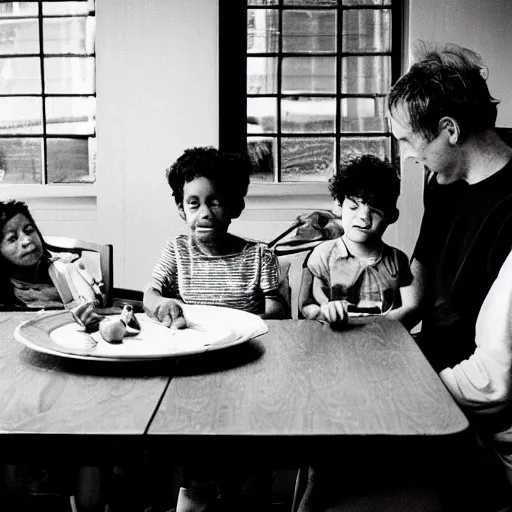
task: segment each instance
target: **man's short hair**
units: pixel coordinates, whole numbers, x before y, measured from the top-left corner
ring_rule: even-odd
[[[486,81],[488,72],[480,56],[474,51],[452,44],[446,45],[438,49],[420,41],[417,46],[417,60],[406,74],[401,77],[392,87],[388,97],[388,107],[391,113],[399,106],[403,105],[413,132],[422,134],[427,140],[431,140],[439,134],[438,123],[444,117],[451,117],[458,123],[462,140],[468,135],[495,128],[498,101],[491,96]]]

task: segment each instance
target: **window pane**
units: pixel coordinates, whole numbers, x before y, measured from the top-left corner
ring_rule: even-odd
[[[71,183],[94,182],[94,173],[90,166],[89,162],[95,160],[95,151],[92,150],[95,146],[95,139],[61,139],[47,139],[47,151],[48,183]]]
[[[247,133],[277,132],[276,117],[277,119],[277,103],[275,98],[251,98],[247,98]]]
[[[372,5],[381,6],[391,6],[392,0],[342,0],[341,3],[346,6]]]
[[[247,19],[247,49],[248,53],[265,53],[278,51],[279,38],[278,10],[256,9],[249,9]]]
[[[288,10],[283,12],[283,51],[288,52],[334,52],[336,49],[336,11],[332,10],[328,11],[314,10],[316,11],[300,10]]]
[[[334,155],[335,139],[330,137],[322,138],[282,138],[281,152],[282,174],[282,181],[325,181],[331,174]]]
[[[94,18],[88,17],[71,17],[69,18],[55,18],[45,19],[43,23],[43,47],[46,54],[61,54],[72,53],[77,54],[94,53]]]
[[[358,93],[362,94],[369,93],[387,93],[391,84],[391,58],[388,56],[375,56],[371,57],[346,57],[342,59],[342,67],[343,71],[342,80],[342,93]]]
[[[390,158],[391,152],[391,140],[387,137],[352,137],[350,138],[341,139],[340,144],[340,152],[341,158],[353,156],[368,153],[373,154],[381,158]]]
[[[282,92],[285,94],[300,93],[330,93],[335,91],[335,57],[288,57],[283,59],[282,66]]]
[[[17,17],[34,16],[38,16],[38,6],[36,2],[2,2],[0,5],[0,17],[11,17],[15,16]]]
[[[42,102],[41,98],[25,97],[0,97],[0,135],[5,134],[38,134],[42,133]]]
[[[343,20],[343,37],[342,41],[343,51],[366,52],[389,52],[391,49],[391,23],[390,10],[379,9],[351,10],[344,11]]]
[[[60,58],[44,58],[45,72],[45,92],[48,93],[94,94],[94,58],[66,57]]]
[[[247,60],[247,93],[252,94],[256,94],[277,93],[277,59],[273,57],[249,57]]]
[[[60,97],[56,98],[46,98],[47,133],[52,134],[88,134],[93,135],[95,126],[95,99],[86,97]]]
[[[39,29],[37,19],[17,20],[0,19],[0,55],[13,54],[30,54],[39,53]]]
[[[383,132],[388,131],[388,122],[385,114],[386,104],[385,98],[381,97],[375,98],[343,98],[340,105],[341,121],[341,131],[346,132]]]
[[[275,139],[271,137],[247,137],[247,151],[252,164],[253,171],[251,173],[251,182],[274,182],[274,157]]]
[[[94,10],[94,2],[92,1],[84,2],[86,1],[65,1],[61,2],[43,2],[43,15],[46,16],[50,15],[81,14],[87,14]]]
[[[335,131],[336,102],[335,98],[329,98],[307,97],[303,96],[294,98],[283,98],[281,104],[281,130],[284,132],[331,132]]]
[[[337,0],[284,0],[284,6],[290,5],[311,6],[336,6],[338,2]]]
[[[278,0],[248,0],[248,5],[276,5],[278,4]]]
[[[41,157],[42,153],[41,146],[41,139],[36,138],[20,139],[11,138],[7,139],[0,138],[0,181],[3,183],[13,183],[36,184],[41,183],[42,167],[42,162]]]
[[[41,93],[40,67],[38,58],[2,58],[0,61],[0,94],[6,94]]]

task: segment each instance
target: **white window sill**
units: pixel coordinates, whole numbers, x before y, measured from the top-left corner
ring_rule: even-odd
[[[0,200],[4,200],[14,199],[22,201],[26,199],[43,199],[82,198],[89,198],[95,201],[97,194],[96,184],[65,184],[43,185],[4,184],[0,184]]]

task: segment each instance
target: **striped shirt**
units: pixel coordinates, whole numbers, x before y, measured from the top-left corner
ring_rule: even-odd
[[[215,256],[205,254],[190,235],[178,235],[163,248],[160,258],[153,270],[148,288],[156,290],[164,297],[175,298],[187,304],[196,304],[229,307],[261,315],[265,310],[265,297],[278,297],[279,271],[277,259],[273,252],[264,244],[246,240],[241,251],[227,255]]]

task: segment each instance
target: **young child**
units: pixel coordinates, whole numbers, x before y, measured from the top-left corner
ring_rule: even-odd
[[[390,163],[375,156],[368,154],[349,159],[342,164],[337,174],[331,179],[329,189],[341,208],[341,218],[344,234],[339,238],[323,242],[312,251],[305,262],[299,300],[300,311],[306,319],[316,319],[340,328],[346,322],[350,313],[362,313],[385,314],[389,317],[400,320],[409,327],[413,327],[419,298],[412,284],[412,277],[407,256],[403,252],[384,243],[382,237],[387,227],[397,220],[399,213],[396,207],[396,202],[400,192],[400,180],[396,171]]]
[[[212,147],[188,149],[168,170],[167,175],[180,215],[191,231],[186,235],[179,235],[166,244],[152,274],[149,285],[144,295],[144,305],[147,312],[166,325],[176,328],[186,327],[180,303],[230,307],[257,314],[263,318],[284,318],[288,311],[278,292],[279,269],[276,257],[265,245],[230,234],[228,230],[231,221],[240,215],[245,205],[244,199],[249,185],[250,163],[245,157],[220,152]],[[226,476],[213,468],[193,467],[185,468],[185,487],[180,489],[176,512],[204,510],[217,496],[217,476],[224,481]],[[247,475],[244,490],[251,481],[255,496],[247,500],[257,506],[258,499],[262,499],[261,492],[257,493],[255,489],[267,487],[266,492],[270,493],[271,470]],[[233,473],[240,474],[239,468],[234,468]],[[244,505],[240,510],[250,510]]]
[[[384,243],[382,237],[387,227],[397,220],[399,213],[396,207],[396,202],[400,192],[400,180],[396,171],[390,163],[368,154],[355,157],[343,162],[337,174],[331,179],[329,188],[333,197],[341,206],[341,220],[344,232],[341,237],[323,242],[316,246],[305,261],[299,299],[299,306],[304,317],[328,323],[337,328],[343,327],[347,322],[350,313],[365,313],[382,314],[401,321],[409,328],[415,326],[420,292],[415,290],[407,256],[401,251]],[[331,491],[339,486],[344,477],[335,478],[338,473],[332,467],[309,467],[308,482],[299,507],[299,512],[312,512],[325,509],[324,504]]]

